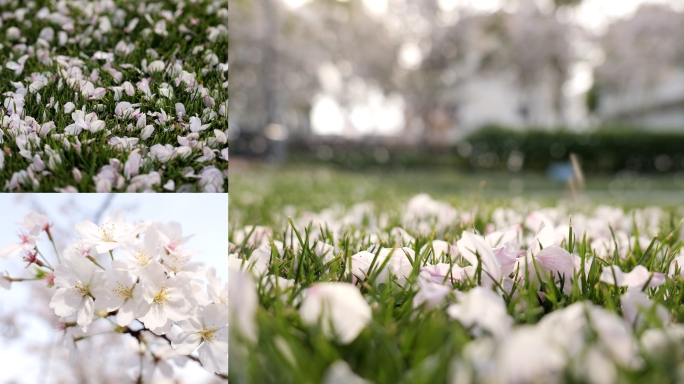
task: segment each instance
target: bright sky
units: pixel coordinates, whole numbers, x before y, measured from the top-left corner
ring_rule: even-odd
[[[572,17],[574,22],[586,29],[598,33],[604,32],[608,25],[615,20],[628,18],[633,16],[636,11],[641,5],[648,4],[663,4],[670,5],[675,10],[680,12],[684,10],[684,1],[680,0],[584,0],[575,10],[575,15]]]
[[[117,209],[122,211],[129,222],[140,220],[150,221],[159,219],[163,222],[176,221],[181,223],[184,235],[195,234],[185,245],[187,248],[201,250],[200,254],[193,256],[193,260],[215,267],[222,281],[227,281],[228,194],[116,194],[102,220],[110,210]],[[0,249],[17,241],[16,233],[18,226],[14,223],[23,221],[24,216],[32,210],[40,211],[59,226],[72,229],[74,224],[86,219],[91,220],[106,198],[106,194],[1,194],[0,202]],[[55,382],[48,377],[44,382],[44,375],[35,353],[26,351],[27,340],[53,341],[56,333],[36,316],[21,315],[20,319],[25,330],[30,329],[23,338],[6,343],[0,337],[0,359],[3,363],[0,372],[0,383],[15,380],[22,383]],[[42,282],[13,283],[11,292],[0,288],[0,311],[5,313],[19,309],[30,296],[29,284],[42,284]],[[201,383],[212,377],[194,362],[188,362],[185,368],[176,370],[183,383]],[[0,259],[0,271],[8,270],[11,276],[23,276],[27,274],[20,256],[9,261]],[[37,245],[43,248],[48,258],[54,260],[54,254],[48,251],[49,243],[46,239]],[[69,240],[78,236],[74,231],[66,235]]]

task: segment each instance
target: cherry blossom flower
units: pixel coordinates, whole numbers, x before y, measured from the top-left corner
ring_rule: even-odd
[[[20,224],[24,227],[31,231],[35,229],[36,227],[42,230],[48,231],[50,226],[48,218],[45,215],[32,211],[24,217],[24,221]]]
[[[55,284],[58,288],[50,302],[50,306],[57,316],[64,317],[77,313],[77,322],[85,331],[92,320],[95,307],[94,303],[95,299],[106,295],[105,286],[106,277],[102,271],[96,269],[95,265],[73,248],[67,248],[64,254],[65,261],[56,267],[54,272],[55,278]]]
[[[147,308],[148,304],[142,300],[142,288],[135,282],[127,271],[122,271],[127,267],[122,261],[116,260],[111,263],[112,269],[108,269],[108,277],[104,295],[98,298],[95,303],[96,307],[109,311],[118,310],[116,320],[118,325],[123,326],[127,326],[135,319],[139,312],[146,312],[150,309]]]
[[[15,256],[25,250],[30,250],[34,248],[39,235],[42,228],[35,225],[28,233],[24,232],[20,232],[18,235],[21,241],[18,243],[10,245],[4,248],[0,249],[0,257],[7,260]]]
[[[104,220],[102,227],[99,227],[95,224],[89,221],[85,221],[75,225],[76,231],[82,236],[84,243],[95,246],[98,253],[102,253],[110,251],[124,244],[131,243],[139,233],[143,231],[146,225],[145,223],[141,223],[134,225],[126,223],[123,214],[118,211],[112,211]]]
[[[121,248],[124,258],[122,261],[124,269],[137,276],[141,276],[144,269],[154,261],[158,255],[159,251],[159,238],[158,233],[155,228],[152,226],[145,231],[144,237],[144,241],[140,243],[140,240],[136,239],[126,244]]]
[[[201,267],[199,263],[190,263],[191,255],[198,253],[198,251],[185,249],[177,249],[176,251],[162,254],[161,257],[163,264],[170,276],[176,276],[191,279],[195,279],[200,280],[205,277],[206,272]]]
[[[159,240],[167,252],[171,253],[175,252],[180,249],[182,245],[195,235],[182,236],[182,227],[180,223],[173,221],[166,224],[158,225]]]
[[[183,331],[172,342],[172,346],[177,353],[188,355],[196,349],[201,363],[205,369],[209,372],[223,373],[228,371],[228,362],[226,358],[228,351],[228,332],[227,328],[228,314],[228,307],[214,304],[208,304],[197,316],[191,317],[187,320],[179,321],[178,324]]]
[[[188,319],[192,314],[193,308],[190,302],[185,296],[190,294],[185,286],[185,280],[175,277],[168,277],[165,272],[165,268],[157,262],[154,262],[143,271],[141,279],[143,289],[142,294],[143,299],[150,307],[147,313],[139,313],[139,318],[146,326],[154,332],[166,327],[168,322],[180,321]]]

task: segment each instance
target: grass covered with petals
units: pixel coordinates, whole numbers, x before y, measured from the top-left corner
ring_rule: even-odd
[[[142,2],[116,1],[112,2],[84,1],[65,2],[0,0],[0,70],[1,118],[0,189],[7,191],[96,191],[221,192],[227,190],[228,151],[227,147],[228,53],[228,2],[224,0]]]
[[[231,207],[230,301],[230,378],[237,383],[469,383],[552,383],[681,382],[684,378],[684,282],[680,267],[684,262],[684,212],[681,207],[626,207],[564,201],[540,204],[524,198],[493,202],[479,196],[452,195],[448,203],[423,195],[384,200],[369,193],[367,200],[335,205],[335,198],[307,193],[290,198],[314,201],[327,208],[306,209],[306,203],[288,206],[287,189],[275,182],[272,188],[259,188],[233,197]],[[329,180],[329,189],[345,189],[339,180]]]

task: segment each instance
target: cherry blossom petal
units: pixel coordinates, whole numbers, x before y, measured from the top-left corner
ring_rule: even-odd
[[[329,283],[318,283],[308,289],[299,310],[302,321],[308,325],[315,325],[320,323],[323,333],[330,338],[335,337],[340,343],[347,344],[356,338],[371,320],[371,309],[357,288],[351,284],[339,282],[331,282]]]

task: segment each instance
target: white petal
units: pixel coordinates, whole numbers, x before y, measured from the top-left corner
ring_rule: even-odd
[[[0,258],[7,260],[13,257],[23,250],[24,246],[21,244],[12,244],[0,250]]]
[[[300,313],[302,320],[305,324],[312,325],[318,324],[319,320],[323,331],[328,337],[335,335],[341,343],[347,344],[354,340],[370,321],[372,316],[370,307],[356,287],[348,283],[333,282],[316,284],[309,289],[300,308]],[[332,322],[333,329],[329,329]]]
[[[202,340],[199,334],[195,332],[183,332],[178,335],[174,341],[172,341],[172,346],[177,353],[184,355],[188,355],[192,353],[200,344]]]
[[[559,273],[569,279],[573,277],[575,265],[574,264],[574,259],[568,251],[560,247],[552,245],[553,246],[547,246],[536,255],[537,261],[541,263],[545,269],[555,277]]]
[[[64,317],[72,315],[77,309],[81,302],[82,298],[70,294],[66,288],[59,288],[52,297],[50,302],[49,307],[52,308],[57,316]]]
[[[223,348],[222,344],[211,342],[205,342],[198,350],[199,359],[206,371],[214,373],[223,373],[228,371],[228,348]]]
[[[258,307],[258,298],[255,285],[250,274],[232,269],[229,269],[229,277],[228,281],[229,285],[229,317],[232,331],[240,334],[251,341],[256,341],[257,337],[257,326],[254,318]]]
[[[477,255],[483,264],[482,269],[483,270],[482,279],[483,285],[488,286],[492,285],[492,279],[498,282],[501,277],[501,266],[499,261],[494,255],[492,248],[487,245],[482,237],[466,231],[462,233],[462,237],[457,243],[460,254],[474,266],[477,266],[479,262]]]
[[[101,120],[96,120],[90,124],[90,131],[94,133],[99,131],[105,127],[105,122]]]
[[[137,305],[134,300],[128,298],[118,312],[116,320],[118,325],[122,326],[126,326],[130,324],[134,320],[137,313]]]
[[[654,287],[664,284],[665,280],[664,274],[656,272],[651,273],[643,265],[637,265],[631,272],[627,273],[622,272],[619,266],[614,265],[603,269],[600,280],[609,284],[613,284],[618,286],[637,287],[642,287],[649,281],[648,287]]]
[[[218,328],[228,323],[228,310],[226,306],[214,304],[210,304],[204,308],[204,323],[210,328]]]
[[[447,309],[447,313],[450,317],[460,321],[465,327],[478,326],[472,331],[477,334],[481,330],[485,330],[497,337],[502,337],[510,328],[514,320],[508,315],[505,303],[501,297],[489,289],[481,287],[476,287],[465,293],[459,296],[459,303],[450,305]]]
[[[369,382],[360,377],[353,372],[347,363],[343,360],[339,360],[329,366],[324,376],[323,381],[324,384],[368,384]]]
[[[156,303],[151,305],[149,312],[144,316],[140,320],[144,323],[147,328],[157,328],[161,327],[165,325],[167,321],[167,315],[165,307]]]
[[[651,300],[646,293],[642,292],[638,289],[630,289],[629,291],[620,297],[621,307],[623,316],[630,324],[634,325],[635,321],[640,324],[643,320],[645,315],[649,313],[655,305],[655,312],[658,319],[664,324],[669,323],[669,314],[667,309],[663,306]]]
[[[84,327],[91,323],[93,318],[94,310],[94,303],[92,298],[88,296],[84,297],[82,304],[78,309],[77,322],[80,326]]]
[[[180,321],[177,323],[181,328],[183,331],[188,332],[195,333],[202,330],[203,328],[203,322],[200,321],[198,317],[193,316],[186,320]]]

